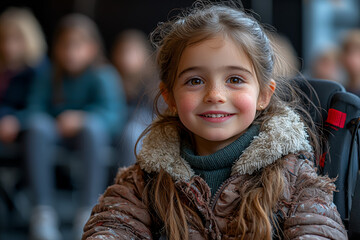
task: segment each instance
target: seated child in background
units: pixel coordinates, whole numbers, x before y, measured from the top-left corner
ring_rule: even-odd
[[[15,8],[8,8],[0,17],[0,152],[0,156],[6,155],[6,150],[8,145],[17,141],[25,128],[25,110],[30,87],[36,72],[45,66],[47,62],[45,55],[47,46],[40,26],[32,13],[25,9]]]
[[[128,120],[121,135],[118,148],[119,150],[119,155],[125,160],[121,162],[122,166],[128,166],[134,164],[136,159],[133,150],[138,138],[145,129],[152,121],[152,105],[153,99],[151,95],[154,86],[158,85],[157,79],[158,79],[155,73],[155,66],[150,44],[145,34],[139,30],[129,29],[120,33],[114,44],[112,52],[112,62],[120,74],[126,95],[128,110]]]
[[[244,239],[316,239],[347,239],[347,234],[332,198],[335,186],[330,178],[318,176],[314,168],[314,157],[320,153],[316,133],[311,127],[311,119],[302,118],[300,102],[291,93],[292,86],[278,74],[284,66],[278,58],[266,33],[256,20],[238,9],[220,4],[208,5],[197,2],[195,7],[172,21],[162,24],[152,35],[158,46],[157,62],[160,72],[160,93],[156,101],[162,95],[168,106],[166,112],[159,112],[158,117],[143,134],[143,145],[137,156],[137,164],[120,170],[114,184],[107,189],[95,207],[84,229],[83,239]]]
[[[73,14],[62,19],[55,33],[53,55],[53,66],[38,76],[30,93],[28,110],[29,114],[28,131],[26,138],[26,158],[29,171],[30,182],[34,199],[34,207],[30,224],[30,236],[35,239],[60,239],[60,234],[53,200],[54,176],[53,169],[56,145],[60,144],[71,149],[78,149],[80,158],[82,162],[82,171],[78,173],[82,180],[80,187],[80,197],[78,205],[78,210],[74,218],[74,235],[76,239],[80,238],[84,222],[90,214],[90,206],[95,203],[99,195],[103,190],[107,181],[105,164],[106,146],[110,144],[111,137],[120,132],[122,126],[126,119],[126,106],[118,74],[114,68],[105,63],[100,35],[94,22],[83,15]]]
[[[320,79],[324,79],[339,82],[341,81],[339,54],[337,48],[331,46],[327,46],[317,52],[313,59],[311,66],[311,77],[313,78]]]

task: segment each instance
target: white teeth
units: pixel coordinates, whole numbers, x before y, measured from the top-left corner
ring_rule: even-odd
[[[203,116],[210,118],[219,118],[228,116],[231,114],[206,114]]]

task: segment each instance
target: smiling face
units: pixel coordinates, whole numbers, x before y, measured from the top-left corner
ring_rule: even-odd
[[[180,119],[183,124],[189,131],[193,133],[196,144],[196,150],[199,155],[205,155],[210,154],[226,146],[231,143],[244,133],[254,120],[256,111],[266,107],[270,100],[271,94],[266,93],[260,94],[259,83],[254,69],[250,60],[242,49],[237,46],[231,39],[222,36],[218,36],[187,47],[186,47],[181,57],[179,64],[173,91],[173,97],[167,101],[170,109],[176,109]]]

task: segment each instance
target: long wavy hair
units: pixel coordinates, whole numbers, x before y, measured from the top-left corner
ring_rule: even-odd
[[[297,92],[287,78],[288,70],[286,64],[279,55],[275,46],[268,37],[265,30],[255,19],[233,3],[227,4],[221,3],[217,4],[198,1],[193,7],[171,21],[160,24],[152,34],[152,41],[157,48],[157,65],[159,69],[160,78],[168,94],[172,94],[178,66],[182,53],[187,46],[200,42],[219,35],[225,35],[229,37],[240,47],[244,50],[254,66],[261,92],[270,87],[271,78],[276,81],[276,89],[267,107],[263,110],[256,113],[255,123],[262,125],[274,115],[282,114],[286,105],[307,116],[309,115],[301,106]],[[273,213],[283,191],[283,179],[281,161],[256,172],[252,176],[254,185],[249,186],[239,205],[234,220],[228,225],[227,235],[242,239],[271,239],[276,230],[281,231],[281,229],[276,229],[276,218]],[[205,235],[204,227],[200,218],[195,211],[181,201],[173,180],[167,172],[161,170],[146,186],[144,194],[145,201],[161,223],[168,238],[172,240],[188,239],[190,225]],[[162,137],[166,138],[166,126],[174,126],[179,132],[181,138],[192,138],[192,133],[187,130],[180,121],[179,117],[171,113],[169,109],[159,110],[159,101],[162,93],[160,89],[154,105],[158,118],[145,130],[139,140],[154,128],[164,129]],[[309,139],[316,152],[320,149],[311,117],[303,117],[309,122],[304,121],[307,127]]]
[[[25,46],[24,63],[31,67],[36,67],[45,56],[47,50],[47,46],[43,32],[39,23],[33,14],[29,9],[23,8],[10,7],[3,12],[0,17],[0,28],[17,28],[23,36],[25,42]]]

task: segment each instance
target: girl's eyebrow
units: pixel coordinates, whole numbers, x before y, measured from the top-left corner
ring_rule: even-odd
[[[204,68],[200,67],[195,67],[197,66],[193,67],[190,67],[185,69],[179,73],[177,78],[179,78],[184,74],[191,71],[197,70],[201,70]]]
[[[250,74],[252,77],[253,73],[251,71],[244,67],[240,66],[225,66],[224,68],[227,70],[237,70],[245,72],[248,74]]]
[[[250,74],[252,77],[253,73],[251,71],[244,67],[240,66],[225,66],[221,68],[225,70],[237,70],[245,72],[248,74]],[[178,74],[178,78],[179,78],[184,74],[188,72],[198,70],[202,70],[206,68],[195,66],[194,67],[190,67],[185,69]]]

